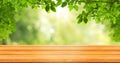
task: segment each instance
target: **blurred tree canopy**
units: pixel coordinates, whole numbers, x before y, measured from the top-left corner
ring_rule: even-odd
[[[75,20],[76,20],[77,13],[81,12],[82,11],[78,11],[72,10],[74,11],[69,11],[69,9],[67,7],[65,8],[58,7],[57,10],[57,12],[52,12],[48,14],[45,10],[41,9],[36,9],[28,8],[17,10],[20,12],[17,12],[15,16],[16,24],[16,31],[14,32],[10,35],[10,41],[7,41],[6,44],[13,45],[102,45],[111,44],[109,38],[109,37],[105,31],[104,33],[104,25],[103,25],[99,23],[97,24],[93,21],[86,23],[88,24],[80,23],[82,24],[77,24]],[[84,7],[82,6],[81,5],[79,9],[81,9]],[[60,9],[62,10],[59,10]]]
[[[38,11],[37,10],[30,8],[26,8],[22,9],[19,9],[15,16],[16,24],[15,29],[17,30],[11,34],[10,33],[10,38],[11,42],[15,42],[21,44],[29,44],[27,45],[34,43],[36,41],[37,41],[38,34],[38,30],[35,26],[35,23],[38,19],[38,13],[37,15]],[[9,43],[7,44],[11,44],[13,43]]]
[[[120,26],[119,28],[120,22],[119,23],[120,19],[120,0],[0,0],[0,40],[8,38],[11,33],[15,30],[15,23],[16,25],[15,14],[20,11],[17,11],[20,9],[29,7],[36,8],[40,7],[44,9],[48,12],[52,11],[56,12],[56,7],[60,6],[63,7],[67,6],[69,9],[70,10],[74,9],[78,11],[79,5],[80,7],[81,3],[82,3],[86,4],[84,6],[84,10],[77,16],[78,22],[79,23],[83,22],[86,23],[92,19],[96,21],[96,22],[100,22],[106,25],[106,26],[111,25],[107,28],[109,28],[109,30],[113,31],[110,36],[111,36],[114,41],[120,41],[120,34],[119,29],[120,31]]]

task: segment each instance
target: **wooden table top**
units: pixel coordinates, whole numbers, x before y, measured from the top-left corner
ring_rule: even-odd
[[[101,63],[101,62],[105,63],[103,62],[109,62],[114,63],[112,62],[117,62],[119,63],[120,61],[120,46],[17,46],[1,45],[0,48],[0,62],[10,62],[14,63],[12,62],[18,63],[16,62],[26,63],[24,62],[29,63],[27,62],[32,63],[78,63],[87,62],[85,63],[90,62],[96,62],[94,63],[98,62]]]

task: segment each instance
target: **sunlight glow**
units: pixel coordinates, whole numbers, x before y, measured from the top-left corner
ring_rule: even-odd
[[[41,24],[40,27],[39,26],[41,32],[45,34],[43,35],[48,38],[50,39],[48,40],[53,40],[50,42],[55,42],[57,44],[62,44],[60,43],[65,41],[64,40],[66,41],[65,44],[70,44],[70,43],[74,45],[74,44],[77,45],[77,44],[80,45],[80,44],[85,45],[83,44],[92,45],[102,45],[109,44],[110,40],[108,36],[105,32],[103,32],[105,27],[103,27],[105,26],[99,23],[97,24],[94,20],[89,22],[86,24],[75,24],[77,23],[76,21],[76,17],[74,16],[78,16],[73,14],[69,11],[69,9],[65,7],[65,8],[58,7],[57,10],[57,12],[52,12],[48,13],[44,11],[46,10],[42,10],[40,13],[39,23]],[[76,12],[75,10],[74,12]]]

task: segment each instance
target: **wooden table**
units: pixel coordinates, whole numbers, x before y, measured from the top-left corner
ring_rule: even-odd
[[[6,63],[84,63],[82,62],[90,63],[88,62],[93,63],[97,63],[95,62],[102,63],[106,63],[104,62],[109,63],[117,62],[119,63],[120,61],[120,46],[11,46],[7,45],[5,46],[1,45],[0,48],[0,62],[3,63],[3,62]]]

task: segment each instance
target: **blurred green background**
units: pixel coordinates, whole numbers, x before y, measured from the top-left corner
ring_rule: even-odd
[[[68,11],[70,10],[66,7],[64,8],[58,7],[56,12],[52,12],[48,13],[44,10],[40,9],[35,9],[29,8],[25,9],[21,9],[17,10],[20,11],[16,14],[15,18],[17,22],[16,23],[16,31],[10,35],[10,36],[7,40],[3,40],[1,43],[1,44],[14,45],[109,45],[114,43],[112,42],[109,36],[109,31],[106,31],[105,25],[101,24],[102,23],[97,23],[93,20],[92,20],[86,24],[84,23],[77,24],[76,17],[83,9],[82,5],[79,9],[79,11],[74,11],[76,10]]]

